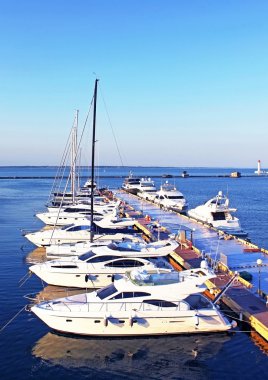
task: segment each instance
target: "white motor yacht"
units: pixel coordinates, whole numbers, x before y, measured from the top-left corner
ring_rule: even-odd
[[[60,210],[57,212],[51,212],[37,213],[35,216],[47,225],[60,226],[69,225],[73,223],[87,223],[91,218],[91,209],[82,206],[74,208],[67,208]],[[102,207],[103,208],[97,208],[93,210],[93,220],[98,221],[109,215],[115,215],[118,209],[114,208],[110,210]]]
[[[133,242],[124,240],[120,242],[111,242],[110,244],[100,247],[95,247],[91,249],[92,252],[98,254],[98,253],[107,254],[113,254],[117,253],[127,257],[131,256],[147,258],[161,257],[166,256],[174,251],[179,245],[175,240],[167,239],[149,243],[143,242]]]
[[[106,234],[100,235],[96,238],[95,238],[93,242],[85,241],[74,243],[52,244],[45,247],[46,251],[46,256],[48,259],[55,258],[64,258],[74,256],[79,256],[93,249],[101,246],[105,246],[109,244],[118,242],[128,244],[129,242],[134,243],[144,243],[144,241],[141,236],[142,235],[136,234],[132,234],[116,233],[114,234]]]
[[[156,195],[157,190],[155,185],[153,181],[149,178],[148,179],[144,178],[146,179],[141,179],[140,184],[138,188],[137,196],[138,196],[143,199],[152,201]]]
[[[82,242],[70,245],[71,244],[55,245],[46,247],[46,254],[47,258],[64,258],[83,255],[81,254],[91,251],[95,253],[108,253],[106,254],[120,253],[124,256],[147,257],[155,257],[164,256],[174,251],[178,247],[178,243],[174,240],[167,239],[149,243],[147,243],[140,237],[131,235],[122,237],[123,234],[117,234],[112,237],[112,240],[102,240],[100,239],[92,243]],[[121,237],[117,239],[116,235],[121,235]]]
[[[159,191],[157,191],[155,198],[154,196],[154,201],[155,203],[160,205],[162,208],[182,213],[186,213],[188,206],[188,205],[182,193],[176,189],[176,187],[172,185],[167,181],[166,182],[166,183],[162,185]]]
[[[122,256],[121,252],[118,253],[114,252],[111,254],[105,252],[103,253],[98,253],[88,252],[78,258],[74,258],[71,260],[54,260],[39,264],[32,265],[29,269],[31,272],[35,274],[48,284],[59,286],[85,288],[100,288],[109,284],[114,280],[114,276],[119,274],[121,275],[130,270],[139,268],[142,269],[152,269],[156,267],[156,261],[155,263],[143,258],[138,258],[133,255],[129,257]],[[162,260],[160,265],[164,265]]]
[[[108,286],[97,291],[57,299],[41,303],[31,307],[31,311],[50,327],[56,330],[66,333],[101,336],[125,336],[160,335],[190,333],[220,332],[230,330],[233,326],[221,313],[215,305],[201,294],[206,289],[205,282],[216,276],[206,268],[202,266],[199,268],[178,272],[159,269],[153,269],[149,271],[133,271],[121,278],[115,280]]]
[[[61,207],[59,206],[47,206],[48,212],[58,213],[59,211],[74,212],[81,212],[81,210],[91,210],[91,204],[90,200],[88,201],[78,201],[74,204],[66,205]],[[100,197],[94,197],[94,210],[95,210],[99,211],[104,209],[110,212],[112,212],[119,207],[121,202],[120,200],[116,201],[109,201],[106,197],[102,197],[98,196]]]
[[[142,199],[149,201],[154,201],[155,198],[157,194],[157,191],[155,190],[148,190],[144,191],[140,191],[137,193],[137,197],[138,196]]]
[[[23,233],[24,236],[31,242],[39,247],[45,246],[53,244],[75,243],[80,242],[87,242],[91,240],[91,224],[89,220],[88,222],[79,224],[80,223],[76,223],[72,224],[61,227],[42,230],[35,232]],[[94,230],[98,229],[100,233],[94,233],[94,240],[98,240],[102,236],[109,231],[109,234],[116,231],[120,230],[122,232],[132,232],[132,228],[135,222],[135,219],[127,218],[117,218],[112,220],[113,216],[108,216],[104,222],[100,221],[93,221],[96,226],[92,226]]]
[[[210,225],[215,228],[233,235],[242,236],[247,236],[247,233],[243,231],[240,225],[239,219],[231,214],[237,210],[229,207],[229,198],[224,195],[220,190],[217,195],[203,204],[195,208],[188,211],[188,215],[196,220],[201,221]]]
[[[128,192],[133,194],[137,194],[138,190],[138,187],[140,184],[141,179],[138,177],[133,177],[133,174],[130,172],[129,176],[125,178],[123,183],[122,185],[122,189]]]
[[[157,191],[154,181],[150,178],[142,178],[140,179],[140,183],[141,184],[137,185],[137,193],[142,192],[150,192]]]

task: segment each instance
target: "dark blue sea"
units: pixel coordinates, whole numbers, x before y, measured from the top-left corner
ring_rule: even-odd
[[[1,244],[0,257],[1,272],[0,277],[0,367],[1,380],[21,379],[102,379],[227,379],[263,379],[267,377],[268,369],[268,345],[257,334],[249,332],[248,326],[239,326],[236,332],[231,334],[217,334],[117,339],[100,339],[61,335],[52,331],[33,315],[22,309],[30,302],[23,296],[27,294],[40,292],[44,285],[33,275],[21,286],[19,280],[27,274],[28,268],[26,257],[34,248],[21,234],[21,230],[37,230],[44,225],[33,216],[36,212],[45,209],[44,205],[48,199],[54,177],[57,171],[57,167],[0,167],[0,199],[1,203],[0,226],[0,240]],[[163,175],[173,175],[168,181],[173,182],[183,193],[187,199],[191,208],[206,201],[221,190],[229,195],[231,206],[236,207],[242,226],[249,234],[251,240],[261,247],[268,248],[268,177],[259,177],[254,175],[254,168],[211,168],[101,167],[96,170],[99,186],[115,189],[121,186],[123,178],[132,171],[135,176],[150,176],[158,186],[166,180]],[[233,171],[241,171],[241,178],[231,178],[227,176]],[[184,169],[190,174],[190,178],[182,178],[181,174]],[[85,168],[80,178],[89,176],[91,172]]]

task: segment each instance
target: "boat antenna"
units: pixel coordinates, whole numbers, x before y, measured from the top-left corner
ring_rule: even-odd
[[[93,125],[92,144],[92,153],[91,172],[91,218],[90,237],[90,242],[93,242],[94,233],[93,228],[93,220],[94,200],[94,176],[95,156],[95,139],[96,119],[96,111],[97,95],[97,91],[98,79],[95,79],[94,97],[93,114]]]

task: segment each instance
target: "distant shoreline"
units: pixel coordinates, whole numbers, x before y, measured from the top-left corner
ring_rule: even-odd
[[[168,180],[176,179],[180,178],[185,180],[193,178],[259,178],[268,177],[268,173],[267,175],[258,175],[254,174],[250,175],[242,175],[241,173],[241,177],[231,177],[231,176],[227,174],[223,174],[215,175],[217,174],[213,175],[190,175],[187,177],[183,177],[180,175],[174,175],[171,177],[165,177],[161,175],[148,175],[145,177],[156,178],[160,178]],[[0,180],[17,179],[55,179],[55,176],[0,176]],[[121,178],[125,178],[125,175],[99,175],[98,178],[116,178],[120,179]],[[89,177],[87,176],[80,176],[81,179],[86,179]],[[59,178],[63,178],[68,179],[68,176],[65,176],[61,177],[57,177]]]

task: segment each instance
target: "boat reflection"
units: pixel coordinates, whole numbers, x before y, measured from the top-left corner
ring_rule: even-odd
[[[77,288],[73,288],[61,287],[52,285],[48,285],[42,289],[39,293],[32,295],[29,297],[33,303],[38,303],[64,297],[71,296],[78,294],[82,294],[86,292],[92,292],[93,290],[94,289]]]
[[[35,357],[46,361],[50,364],[62,366],[66,368],[76,368],[85,367],[102,371],[103,375],[107,372],[113,371],[113,377],[117,374],[121,376],[129,376],[133,375],[135,370],[135,377],[144,377],[146,373],[147,378],[161,379],[165,376],[173,374],[176,378],[193,379],[193,370],[195,379],[206,379],[208,368],[207,362],[210,358],[215,356],[221,349],[232,337],[226,333],[218,334],[194,335],[188,335],[142,338],[83,338],[75,336],[71,337],[52,332],[49,332],[38,341],[32,349],[32,353]]]
[[[267,355],[268,355],[268,342],[257,333],[256,331],[252,330],[250,333],[251,338],[253,342],[261,351]]]

